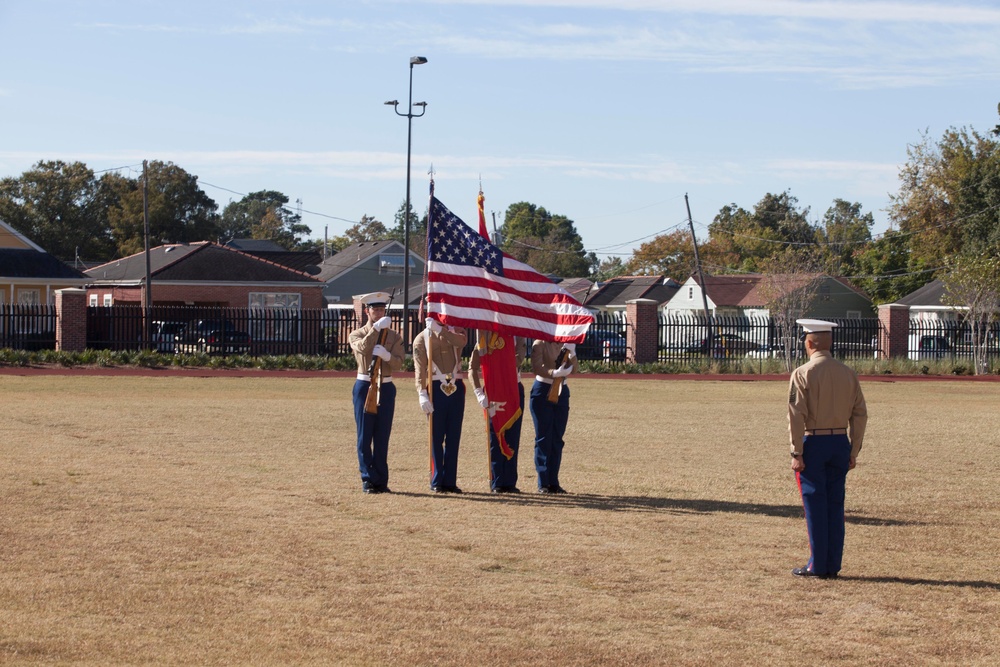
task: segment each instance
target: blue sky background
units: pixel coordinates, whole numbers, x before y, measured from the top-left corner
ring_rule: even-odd
[[[410,55],[427,56],[429,63],[414,68],[414,101],[427,101],[426,115],[413,121],[413,202],[420,214],[426,209],[427,173],[433,163],[439,199],[472,224],[479,179],[499,224],[508,205],[525,200],[574,220],[588,250],[627,257],[640,242],[687,223],[683,195],[688,192],[699,236],[725,203],[750,209],[767,193],[789,190],[817,223],[836,197],[859,202],[876,217],[876,234],[886,230],[889,195],[898,191],[897,171],[924,130],[936,139],[949,127],[971,126],[985,133],[997,123],[1000,84],[1000,6],[985,1],[869,2],[781,0],[489,0],[213,1],[0,0],[0,176],[17,176],[40,160],[82,160],[95,170],[140,166],[143,159],[171,161],[198,176],[203,188],[221,207],[251,191],[273,189],[300,200],[315,238],[338,235],[365,213],[391,225],[405,194],[406,121],[382,103],[397,98],[406,109]]]

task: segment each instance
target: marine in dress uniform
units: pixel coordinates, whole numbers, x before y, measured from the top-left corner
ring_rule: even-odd
[[[391,373],[401,370],[404,357],[404,349],[401,336],[390,328],[390,319],[386,314],[386,304],[390,295],[382,291],[355,297],[363,303],[367,318],[367,324],[349,333],[349,343],[358,365],[357,377],[353,390],[353,403],[357,437],[357,451],[363,491],[367,493],[389,493],[387,457],[388,447],[394,413],[396,390]],[[372,414],[365,411],[366,398],[372,382],[379,379],[369,377],[369,369],[375,357],[382,359],[381,387],[377,414]]]
[[[504,439],[513,455],[509,458],[503,451],[497,435],[491,424],[489,434],[490,480],[492,493],[520,493],[517,483],[517,461],[525,401],[524,388],[520,381],[519,368],[526,355],[526,338],[514,337],[516,366],[513,370],[516,380],[520,414],[505,432]],[[469,364],[469,371],[475,395],[481,407],[488,412],[491,418],[498,406],[491,402],[483,386],[480,346],[476,345],[471,354]],[[488,339],[492,336],[487,332],[483,337]]]
[[[462,351],[467,341],[466,330],[443,326],[431,317],[426,319],[426,328],[415,337],[413,343],[413,356],[419,403],[422,411],[432,417],[431,490],[437,493],[462,493],[457,484],[457,464],[465,406],[465,385],[462,379]],[[432,359],[428,362],[428,338],[430,338]],[[432,377],[432,394],[428,393],[428,376]]]
[[[533,343],[531,355],[532,367],[536,377],[530,392],[529,403],[535,429],[535,465],[538,476],[538,489],[540,493],[567,493],[558,482],[564,444],[564,436],[569,417],[570,393],[565,378],[579,368],[574,345],[537,340]],[[548,393],[555,378],[564,378],[556,404],[548,401]],[[556,363],[563,348],[568,352],[561,363]]]
[[[855,372],[831,356],[833,323],[820,320],[803,319],[796,322],[803,327],[809,361],[792,372],[789,385],[788,416],[793,471],[796,475],[804,506],[811,553],[808,565],[792,570],[793,575],[805,577],[836,578],[841,568],[845,533],[844,503],[847,472],[854,468],[863,442],[867,420],[867,410],[863,393]]]

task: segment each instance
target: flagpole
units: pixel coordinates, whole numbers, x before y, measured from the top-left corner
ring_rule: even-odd
[[[427,363],[427,392],[433,409],[433,374],[434,365],[432,353],[432,344],[433,332],[428,329],[424,331],[426,332]],[[433,410],[428,415],[428,442],[429,464],[429,483],[433,485],[434,458],[433,445]]]

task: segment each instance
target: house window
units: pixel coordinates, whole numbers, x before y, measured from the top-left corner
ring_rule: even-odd
[[[103,295],[103,304],[105,307],[109,307],[113,305],[113,299],[112,294],[107,294]]]
[[[17,302],[22,305],[40,305],[40,289],[17,289]]]
[[[693,300],[694,297],[693,292],[693,287],[689,287],[688,292],[688,300]]]
[[[831,301],[830,290],[829,285],[824,285],[819,286],[819,294],[820,300],[825,301]]]
[[[403,274],[404,258],[402,254],[381,254],[379,257],[379,274]],[[409,258],[409,265],[412,272],[415,267],[414,259],[411,255]]]
[[[90,294],[89,297],[89,306],[94,307],[98,306],[98,295],[96,294]]]
[[[846,319],[861,319],[861,311],[855,310],[848,310],[846,313]]]

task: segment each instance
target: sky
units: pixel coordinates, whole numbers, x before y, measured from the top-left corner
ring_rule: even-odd
[[[688,225],[685,194],[699,239],[722,207],[732,203],[749,210],[768,193],[791,192],[816,224],[837,198],[859,203],[875,217],[875,235],[889,228],[888,209],[910,146],[956,126],[987,132],[1000,121],[1000,6],[994,0],[928,1],[751,0],[187,0],[0,0],[0,177],[19,176],[41,160],[83,161],[92,169],[138,175],[143,159],[173,162],[198,177],[202,189],[222,207],[255,190],[277,190],[288,196],[316,238],[339,235],[366,214],[390,226],[406,195],[407,134],[411,128],[411,202],[422,216],[432,169],[438,199],[474,227],[477,191],[482,184],[488,219],[501,224],[508,205],[526,201],[573,220],[588,252],[627,259],[642,242]],[[409,121],[383,102],[397,99],[406,114],[412,75],[412,102],[426,101],[425,114]],[[412,56],[424,56],[428,63],[410,67]]]

